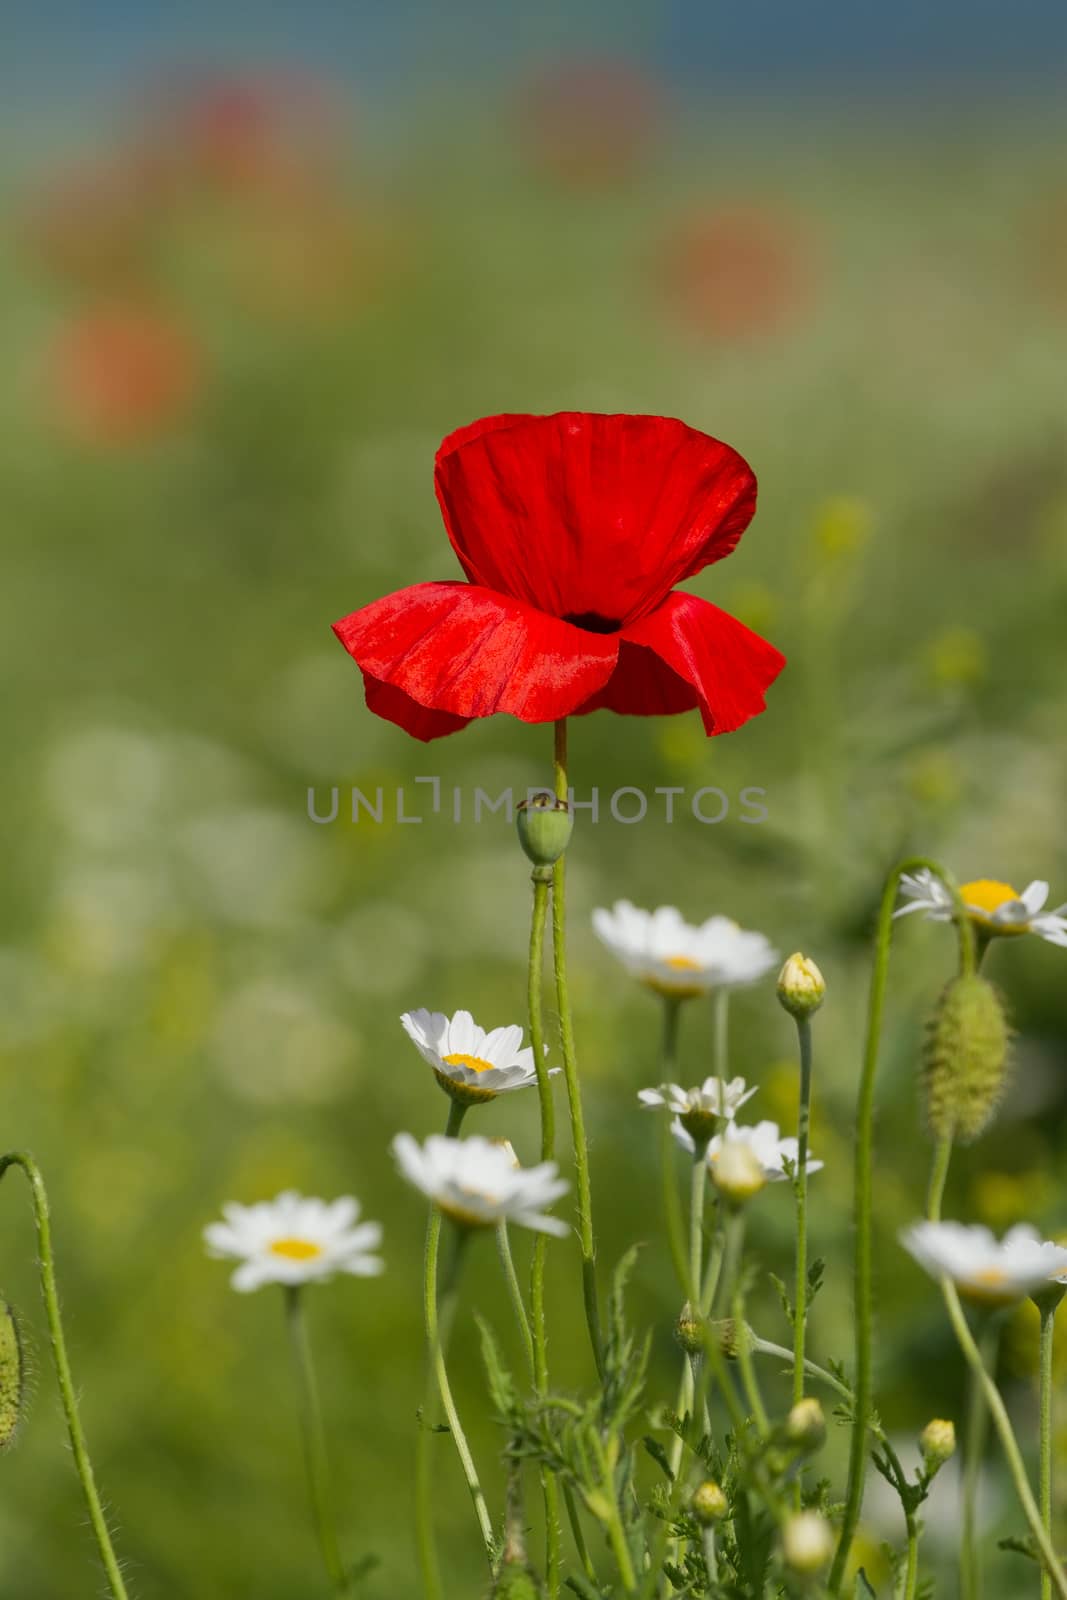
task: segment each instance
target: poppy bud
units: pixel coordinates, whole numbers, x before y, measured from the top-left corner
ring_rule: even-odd
[[[797,1574],[815,1577],[826,1566],[833,1553],[835,1540],[830,1524],[821,1514],[809,1510],[793,1515],[786,1521],[782,1535],[782,1553],[785,1564]]]
[[[710,1526],[724,1517],[729,1509],[726,1496],[719,1484],[711,1480],[706,1480],[699,1485],[693,1494],[690,1503],[691,1513],[702,1526]]]
[[[520,803],[516,812],[516,823],[520,846],[535,867],[542,870],[551,866],[562,856],[570,841],[573,830],[573,815],[566,802],[547,791],[541,791]]]
[[[952,979],[942,992],[927,1031],[922,1068],[922,1087],[927,1125],[935,1138],[972,1142],[984,1131],[995,1112],[1005,1082],[1010,1032],[998,994],[989,982],[977,974],[965,974]]]
[[[781,969],[777,985],[777,995],[782,1007],[798,1020],[803,1020],[814,1014],[822,1004],[826,993],[826,985],[822,974],[815,962],[798,951],[789,957]]]
[[[675,1325],[675,1337],[678,1343],[687,1354],[695,1356],[703,1353],[705,1346],[705,1335],[706,1325],[705,1320],[693,1307],[688,1300],[683,1307]]]
[[[710,1166],[715,1189],[733,1206],[739,1207],[758,1193],[765,1185],[765,1176],[759,1161],[749,1145],[743,1140],[730,1137],[728,1132]]]
[[[927,1473],[930,1477],[946,1462],[952,1457],[956,1449],[956,1437],[953,1421],[935,1418],[928,1423],[919,1436],[919,1443]]]
[[[800,1400],[790,1411],[785,1424],[786,1437],[789,1443],[808,1452],[814,1452],[822,1446],[826,1437],[826,1425],[824,1413],[820,1403],[814,1396]]]
[[[25,1361],[17,1319],[13,1310],[0,1295],[0,1451],[12,1445],[22,1415],[26,1386]]]

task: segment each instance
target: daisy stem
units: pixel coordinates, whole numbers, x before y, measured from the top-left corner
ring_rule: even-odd
[[[52,1245],[49,1205],[43,1178],[35,1161],[28,1153],[16,1152],[0,1157],[0,1180],[12,1166],[20,1168],[27,1179],[31,1192],[37,1235],[40,1281],[56,1376],[76,1470],[81,1484],[94,1537],[114,1600],[127,1600],[127,1593],[116,1554],[113,1547],[80,1420],[77,1399],[61,1319]]]
[[[743,1260],[745,1213],[738,1207],[729,1216],[726,1223],[728,1270],[726,1282],[731,1292],[729,1304],[737,1342],[737,1358],[742,1380],[742,1386],[760,1435],[765,1437],[769,1430],[769,1420],[762,1399],[744,1319],[744,1281]]]
[[[454,1238],[451,1260],[439,1298],[437,1290],[437,1249],[435,1244],[432,1261],[428,1263],[425,1312],[427,1337],[438,1390],[478,1521],[489,1565],[492,1570],[496,1552],[496,1542],[492,1524],[471,1451],[457,1409],[447,1372],[446,1351],[456,1306],[459,1276],[468,1236],[467,1228],[458,1226],[453,1230]]]
[[[603,1375],[603,1354],[595,1266],[595,1245],[592,1215],[588,1148],[584,1125],[566,965],[565,852],[554,865],[552,919],[554,967],[563,1063],[572,1132],[576,1179],[578,1222],[582,1261],[583,1296],[589,1335],[598,1374]],[[568,802],[567,729],[566,718],[555,723],[554,752],[556,797]]]
[[[700,1300],[703,1262],[703,1221],[707,1166],[706,1161],[707,1141],[698,1141],[695,1145],[691,1171],[688,1272],[686,1282],[687,1301],[692,1314],[696,1315]],[[677,1415],[681,1420],[692,1410],[695,1392],[693,1363],[687,1351],[684,1356],[676,1410]],[[672,1475],[677,1476],[682,1461],[683,1439],[676,1433],[672,1441],[669,1459]]]
[[[287,1285],[284,1291],[286,1319],[298,1384],[301,1428],[312,1513],[324,1565],[335,1594],[342,1597],[351,1594],[350,1582],[339,1546],[321,1404],[307,1330],[301,1285]]]
[[[721,987],[713,995],[713,1057],[718,1085],[719,1101],[719,1133],[724,1136],[727,1122],[725,1086],[729,1068],[729,988]]]
[[[878,919],[869,998],[865,1050],[857,1104],[854,1165],[854,1270],[855,1400],[845,1507],[840,1534],[828,1583],[830,1595],[841,1596],[847,1564],[862,1505],[867,1459],[867,1430],[873,1402],[872,1221],[872,1158],[874,1095],[887,984],[895,902],[902,876],[925,868],[937,874],[954,899],[961,971],[974,971],[974,933],[954,879],[936,862],[924,857],[907,858],[892,869],[885,883]]]
[[[941,1280],[942,1292],[956,1338],[989,1410],[1001,1442],[1020,1504],[1039,1552],[1041,1561],[1048,1574],[1053,1592],[1063,1600],[1067,1600],[1067,1575],[1057,1557],[1028,1481],[1026,1471],[1004,1402],[983,1360],[982,1354],[967,1323],[955,1285],[947,1277]]]
[[[977,1556],[975,1537],[981,1466],[986,1444],[988,1413],[980,1383],[973,1373],[969,1375],[968,1405],[961,1460],[961,1503],[960,1590],[961,1600],[978,1600],[981,1588],[981,1571]],[[996,1324],[990,1320],[981,1333],[978,1347],[985,1370],[995,1371],[998,1342]]]
[[[555,1158],[555,1123],[552,1087],[545,1059],[542,992],[543,988],[544,945],[550,882],[537,873],[533,875],[533,901],[529,950],[527,991],[529,1030],[537,1081],[541,1126],[540,1160],[544,1162]],[[545,1271],[547,1236],[539,1231],[534,1241],[531,1271],[531,1357],[534,1387],[538,1395],[545,1396],[548,1385],[547,1338],[545,1311]],[[541,1476],[546,1532],[546,1582],[549,1600],[557,1600],[560,1590],[560,1535],[558,1487],[554,1475],[542,1467]]]
[[[1044,1301],[1040,1307],[1040,1466],[1039,1489],[1041,1517],[1046,1534],[1051,1541],[1052,1513],[1052,1453],[1054,1322],[1058,1302]],[[1047,1572],[1042,1571],[1040,1600],[1051,1600],[1051,1580]]]
[[[533,1338],[511,1250],[507,1222],[502,1218],[496,1226],[497,1247],[504,1275],[531,1376],[535,1377],[536,1370]]]
[[[425,1600],[443,1600],[444,1595],[438,1563],[433,1515],[434,1492],[429,1451],[431,1432],[428,1416],[434,1384],[433,1347],[430,1343],[425,1396],[416,1439],[415,1488],[415,1515],[417,1555]],[[442,1217],[437,1206],[431,1206],[428,1218],[424,1258],[424,1309],[436,1296],[437,1265]],[[445,1133],[449,1138],[458,1136],[467,1108],[457,1100],[451,1100]]]

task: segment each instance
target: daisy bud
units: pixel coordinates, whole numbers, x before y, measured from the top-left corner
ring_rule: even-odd
[[[6,1449],[13,1442],[22,1415],[26,1386],[24,1355],[16,1316],[11,1307],[0,1296],[0,1450]]]
[[[765,1185],[764,1171],[750,1145],[745,1141],[727,1136],[716,1153],[711,1168],[714,1185],[727,1202],[735,1207],[740,1207],[759,1192]]]
[[[808,1452],[813,1452],[820,1449],[826,1438],[826,1423],[822,1406],[815,1397],[801,1399],[788,1413],[785,1428],[786,1437],[789,1443]]]
[[[516,823],[520,845],[531,862],[539,869],[549,868],[562,856],[570,841],[573,830],[573,815],[566,802],[547,791],[542,791],[521,802],[516,811]]]
[[[710,1526],[720,1520],[727,1514],[728,1506],[726,1495],[720,1485],[711,1480],[706,1480],[699,1485],[693,1494],[690,1503],[690,1510],[697,1521],[703,1526]]]
[[[1001,1003],[994,986],[977,974],[967,974],[952,979],[943,990],[928,1028],[923,1057],[922,1083],[927,1125],[935,1138],[971,1142],[983,1132],[995,1112],[1005,1082],[1010,1033]]]
[[[953,1421],[935,1418],[928,1423],[919,1436],[919,1444],[928,1474],[932,1476],[940,1467],[952,1457],[956,1449],[956,1437]]]
[[[822,1004],[826,993],[826,985],[822,974],[815,962],[798,951],[789,957],[781,969],[777,985],[777,996],[783,1008],[798,1020],[803,1020],[814,1014]]]
[[[675,1325],[675,1337],[678,1343],[687,1354],[694,1356],[704,1353],[706,1322],[692,1306],[688,1300],[683,1307]]]
[[[821,1572],[833,1554],[835,1542],[830,1524],[821,1514],[813,1511],[803,1511],[788,1518],[782,1531],[782,1552],[785,1563],[794,1572],[801,1575],[814,1576]]]

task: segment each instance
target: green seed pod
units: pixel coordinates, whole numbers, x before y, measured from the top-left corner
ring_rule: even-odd
[[[26,1390],[25,1359],[16,1315],[6,1301],[0,1295],[0,1451],[9,1448],[13,1442],[22,1416]]]
[[[954,978],[944,988],[928,1027],[922,1066],[922,1088],[927,1124],[934,1138],[970,1143],[981,1135],[995,1113],[1006,1079],[1010,1032],[998,994],[988,981],[974,973]]]
[[[574,818],[566,802],[544,790],[521,802],[516,811],[516,824],[520,845],[531,862],[541,871],[550,867],[562,856],[570,841],[573,830]]]

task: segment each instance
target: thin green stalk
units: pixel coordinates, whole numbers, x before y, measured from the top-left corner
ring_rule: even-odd
[[[555,1158],[555,1119],[552,1086],[544,1051],[543,992],[544,945],[550,883],[535,872],[533,876],[533,901],[527,975],[527,1001],[530,1036],[537,1078],[541,1128],[540,1160],[547,1161]],[[547,1235],[538,1231],[534,1241],[531,1272],[531,1297],[533,1380],[536,1393],[543,1398],[548,1388],[547,1333],[545,1309],[545,1274]],[[561,1550],[558,1485],[554,1475],[544,1466],[540,1473],[544,1506],[546,1549],[546,1584],[549,1600],[558,1600],[561,1580]]]
[[[418,1563],[425,1600],[444,1600],[437,1553],[433,1513],[435,1490],[430,1459],[431,1429],[428,1418],[434,1387],[432,1347],[428,1345],[426,1390],[416,1438],[415,1487],[415,1538]],[[430,1205],[424,1251],[424,1309],[436,1292],[437,1268],[442,1217],[438,1207]],[[447,1137],[458,1137],[467,1108],[458,1101],[451,1100],[445,1132]]]
[[[447,1276],[438,1303],[436,1250],[427,1276],[425,1312],[427,1338],[439,1394],[469,1491],[491,1570],[495,1559],[496,1545],[492,1524],[471,1451],[458,1413],[447,1372],[446,1359],[447,1344],[456,1305],[459,1273],[468,1235],[468,1229],[457,1226],[454,1231],[454,1246]]]
[[[691,1167],[688,1270],[687,1277],[687,1303],[695,1315],[699,1304],[703,1270],[703,1218],[707,1168],[706,1157],[707,1143],[696,1144]],[[683,1361],[676,1412],[679,1418],[684,1418],[692,1408],[695,1391],[691,1361],[688,1353],[683,1353]],[[672,1475],[677,1476],[680,1469],[683,1450],[683,1439],[678,1433],[672,1440],[669,1459]]]
[[[727,1123],[725,1089],[729,1071],[729,1008],[730,992],[728,988],[722,987],[713,992],[713,1063],[718,1084],[719,1100],[719,1134],[723,1134]]]
[[[572,1536],[585,1576],[595,1585],[598,1581],[596,1571],[589,1553],[573,1493],[569,1485],[563,1484],[563,1496]]]
[[[320,1397],[307,1331],[301,1285],[289,1285],[284,1290],[285,1312],[300,1400],[300,1422],[312,1515],[326,1573],[337,1596],[343,1597],[351,1594],[351,1581],[340,1550]]]
[[[935,1149],[928,1189],[926,1215],[929,1220],[940,1221],[943,1196],[953,1150],[953,1141],[950,1136],[938,1141]]]
[[[1051,1542],[1052,1520],[1052,1434],[1054,1327],[1058,1299],[1055,1303],[1045,1302],[1040,1305],[1040,1463],[1039,1494],[1041,1517],[1046,1534]],[[1041,1600],[1051,1600],[1051,1578],[1044,1570],[1041,1577]]]
[[[901,1600],[915,1600],[917,1588],[918,1570],[919,1524],[914,1513],[906,1513],[907,1536],[905,1574]]]
[[[607,1518],[606,1522],[608,1539],[618,1570],[623,1589],[627,1594],[636,1592],[637,1586],[632,1559],[619,1510],[613,1474],[603,1441],[595,1434],[592,1443],[597,1455]]]
[[[961,971],[974,971],[974,933],[955,882],[938,863],[924,857],[911,857],[896,865],[886,880],[879,913],[869,1000],[865,1050],[857,1104],[854,1165],[854,1316],[855,1338],[855,1413],[850,1445],[848,1480],[842,1525],[828,1583],[830,1595],[841,1596],[847,1563],[861,1510],[867,1462],[866,1433],[873,1402],[872,1219],[872,1157],[874,1094],[886,994],[894,909],[901,876],[927,867],[938,875],[954,898]]]
[[[726,1224],[729,1271],[727,1281],[731,1287],[730,1307],[737,1337],[737,1357],[742,1379],[742,1386],[760,1435],[766,1437],[769,1431],[769,1420],[763,1402],[748,1340],[745,1334],[743,1252],[745,1219],[743,1210],[739,1208],[729,1216]]]
[[[946,1278],[941,1281],[942,1292],[955,1335],[973,1376],[981,1389],[1001,1442],[1015,1490],[1054,1592],[1062,1600],[1067,1600],[1067,1575],[1058,1559],[1029,1484],[1024,1463],[1002,1398],[983,1361],[981,1353],[968,1326],[955,1285]]]
[[[793,1400],[796,1405],[803,1397],[808,1292],[807,1269],[807,1170],[812,1071],[812,1031],[810,1017],[797,1017],[797,1028],[800,1057],[800,1090],[798,1124],[798,1157],[794,1184],[795,1188],[797,1225],[794,1330],[794,1367]]]
[[[552,909],[553,959],[564,1071],[572,1133],[576,1181],[578,1225],[582,1262],[583,1299],[590,1341],[598,1373],[603,1375],[603,1354],[597,1289],[588,1148],[584,1124],[566,965],[565,852],[553,866],[553,900]],[[565,802],[568,798],[567,747],[567,723],[563,718],[555,724],[554,762],[556,796]]]
[[[95,1541],[114,1600],[129,1600],[102,1506],[81,1422],[60,1313],[52,1243],[49,1204],[43,1177],[32,1155],[16,1151],[0,1158],[0,1180],[12,1166],[21,1169],[29,1183],[36,1226],[41,1290],[60,1398],[67,1426],[75,1468],[81,1484]]]
[[[703,1553],[709,1581],[712,1586],[718,1585],[718,1562],[717,1557],[714,1524],[704,1527],[702,1535]]]
[[[501,1218],[496,1227],[496,1234],[498,1253],[524,1351],[531,1378],[536,1382],[536,1366],[533,1337],[514,1263],[506,1219]]]

